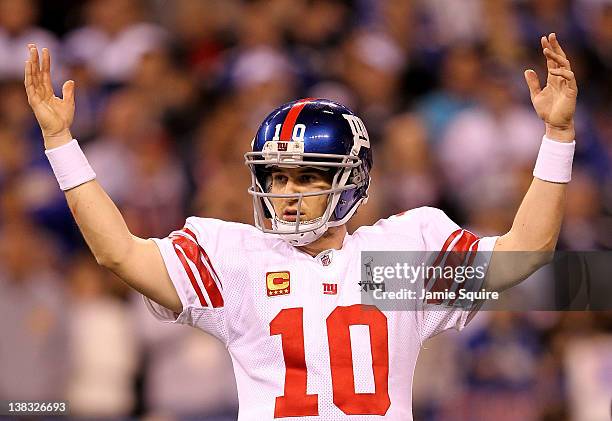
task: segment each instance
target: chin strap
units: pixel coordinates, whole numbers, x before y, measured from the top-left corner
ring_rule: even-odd
[[[277,234],[286,242],[294,246],[302,246],[307,245],[317,240],[328,230],[329,226],[327,223],[314,230],[299,233],[293,232],[295,225],[289,226],[287,222],[276,219],[272,224],[276,224]],[[291,232],[287,231],[283,232],[282,228],[292,228]],[[321,221],[318,217],[315,221]],[[303,225],[307,223],[299,223]]]

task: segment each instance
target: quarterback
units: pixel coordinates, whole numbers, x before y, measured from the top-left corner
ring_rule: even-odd
[[[495,256],[489,260],[485,283],[488,290],[501,291],[519,282],[545,263],[555,247],[564,210],[566,185],[570,180],[574,146],[574,122],[577,88],[572,69],[554,33],[540,39],[547,66],[547,81],[543,89],[534,70],[526,70],[525,77],[536,113],[544,120],[546,130],[535,166],[533,180],[517,212],[511,229],[503,235],[481,238],[455,224],[439,209],[424,207],[410,210],[347,233],[346,223],[367,198],[372,162],[371,142],[362,120],[343,105],[321,99],[303,99],[280,106],[262,122],[245,157],[251,171],[255,226],[199,217],[188,217],[184,226],[162,239],[143,239],[132,235],[120,213],[95,178],[95,174],[70,131],[74,113],[74,81],[64,83],[61,98],[54,96],[51,84],[49,51],[43,48],[40,60],[37,46],[29,44],[30,57],[25,66],[25,90],[42,132],[47,156],[79,228],[98,263],[112,271],[143,296],[153,315],[169,323],[187,324],[213,335],[225,344],[231,356],[238,387],[240,420],[264,420],[289,417],[330,420],[412,420],[411,393],[413,372],[423,341],[448,328],[462,329],[470,312],[459,307],[429,304],[416,311],[384,311],[360,301],[360,251],[531,251],[534,257],[508,262]]]

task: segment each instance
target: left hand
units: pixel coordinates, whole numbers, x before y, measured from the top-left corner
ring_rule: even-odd
[[[554,140],[571,142],[575,138],[574,117],[578,90],[574,74],[571,69],[570,64],[556,37],[556,33],[551,33],[548,37],[542,36],[541,43],[546,60],[548,73],[546,86],[542,90],[536,72],[531,69],[525,71],[525,78],[529,88],[532,103],[537,114],[546,124],[546,136]]]

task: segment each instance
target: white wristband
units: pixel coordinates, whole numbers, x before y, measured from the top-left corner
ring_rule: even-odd
[[[533,173],[533,176],[545,181],[560,183],[568,183],[571,179],[572,165],[575,147],[575,140],[570,143],[555,141],[544,136],[542,142]]]
[[[64,145],[44,151],[50,163],[61,190],[65,191],[97,178],[92,168],[89,164],[76,139],[73,139],[72,141]]]

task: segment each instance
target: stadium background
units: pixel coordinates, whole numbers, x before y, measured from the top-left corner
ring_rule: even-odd
[[[539,37],[555,30],[572,61],[581,90],[576,118],[578,149],[559,248],[566,250],[612,249],[612,2],[604,0],[446,0],[398,1],[270,0],[266,1],[132,0],[0,0],[0,399],[70,399],[73,415],[114,417],[235,419],[236,400],[231,365],[221,345],[193,328],[164,326],[148,315],[141,300],[111,274],[99,268],[85,248],[44,157],[40,134],[24,96],[22,71],[28,41],[51,48],[55,87],[68,77],[76,80],[76,116],[72,130],[83,146],[103,186],[120,207],[132,231],[139,236],[163,236],[182,225],[185,216],[194,214],[252,223],[252,206],[246,191],[249,177],[242,158],[261,119],[279,104],[302,96],[325,97],[343,102],[362,116],[372,139],[375,160],[371,200],[352,221],[353,228],[422,204],[441,207],[458,223],[482,235],[506,232],[529,181],[544,127],[532,110],[522,72],[530,66],[545,77]],[[430,341],[420,356],[414,388],[415,420],[557,420],[598,421],[608,418],[612,385],[612,318],[609,313],[483,313],[461,334],[449,332]]]

